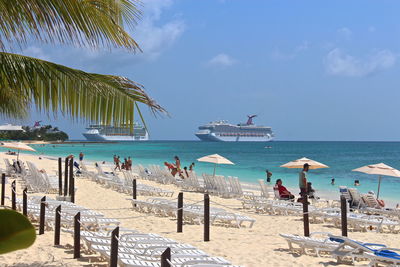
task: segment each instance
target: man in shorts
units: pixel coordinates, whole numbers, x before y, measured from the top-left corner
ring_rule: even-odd
[[[301,198],[303,198],[306,194],[307,196],[307,174],[310,165],[308,163],[304,163],[302,171],[299,174],[299,185]]]

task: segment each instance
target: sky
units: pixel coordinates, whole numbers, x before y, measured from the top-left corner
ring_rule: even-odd
[[[246,115],[257,114],[256,124],[271,126],[278,140],[346,140],[395,141],[400,140],[400,126],[398,122],[400,91],[399,61],[400,49],[400,2],[385,0],[324,1],[316,0],[265,0],[143,0],[143,18],[131,34],[142,48],[143,53],[133,54],[120,49],[96,51],[59,45],[47,45],[32,43],[22,48],[21,54],[37,57],[86,71],[107,74],[123,75],[144,85],[149,95],[169,111],[169,116],[154,117],[144,105],[142,109],[153,140],[196,140],[194,133],[199,126],[214,120],[224,119],[234,123],[245,122]],[[30,119],[17,123],[30,124],[39,119],[56,126],[68,133],[72,139],[83,139],[82,133],[87,123],[74,121],[59,114],[57,118],[49,117],[33,109]],[[16,122],[3,118],[1,122]]]

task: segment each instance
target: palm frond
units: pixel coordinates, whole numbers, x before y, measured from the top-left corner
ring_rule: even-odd
[[[6,115],[15,115],[19,117],[26,115],[29,111],[30,104],[34,103],[38,109],[55,114],[59,111],[75,119],[81,118],[106,124],[132,124],[134,107],[138,102],[149,106],[154,113],[166,112],[163,108],[148,96],[141,85],[123,77],[88,73],[43,60],[15,54],[0,52],[0,112]]]
[[[124,30],[124,26],[133,27],[141,16],[141,12],[137,8],[138,0],[42,0],[0,0],[0,49],[4,50],[5,42],[15,42],[20,45],[25,44],[28,38],[32,36],[41,41],[48,42],[57,42],[95,48],[102,46],[109,48],[114,47],[124,47],[132,51],[141,50],[135,40]]]

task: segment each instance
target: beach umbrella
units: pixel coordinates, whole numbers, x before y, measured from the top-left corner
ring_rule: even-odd
[[[330,168],[326,165],[316,161],[304,157],[287,163],[280,166],[280,167],[289,168],[303,168],[303,165],[306,163],[310,164],[309,165],[309,169]]]
[[[18,150],[17,157],[17,161],[19,157],[19,154],[20,150],[27,151],[36,151],[36,150],[29,146],[24,143],[20,142],[11,142],[9,143],[1,143],[0,146],[1,147],[7,148],[15,150]]]
[[[197,160],[197,161],[204,162],[214,163],[214,171],[213,175],[215,176],[216,168],[217,164],[225,164],[234,165],[234,163],[224,157],[221,156],[217,154],[213,154],[211,155],[205,156],[198,159]]]
[[[379,164],[368,165],[352,170],[353,171],[360,172],[368,174],[372,174],[379,175],[378,189],[377,194],[377,200],[379,197],[380,187],[382,176],[400,177],[400,171],[394,168],[383,163],[377,163]]]

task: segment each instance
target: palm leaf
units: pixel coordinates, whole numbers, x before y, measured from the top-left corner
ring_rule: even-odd
[[[151,111],[155,113],[166,111],[148,96],[141,85],[123,77],[90,73],[85,72],[42,60],[15,54],[0,52],[0,112],[7,115],[22,117],[29,113],[30,104],[34,103],[38,109],[43,110],[48,113],[52,112],[55,114],[59,111],[75,119],[81,118],[92,121],[108,124],[112,123],[117,125],[133,123],[133,116],[134,106],[138,103],[142,103],[150,107]]]
[[[15,42],[20,45],[25,44],[29,37],[32,36],[41,41],[54,43],[56,41],[63,43],[95,48],[99,46],[103,46],[108,48],[115,47],[124,47],[132,51],[140,50],[139,46],[129,35],[124,29],[124,26],[133,27],[142,14],[137,8],[137,0],[21,0],[0,0],[0,49],[4,50],[6,42]]]

